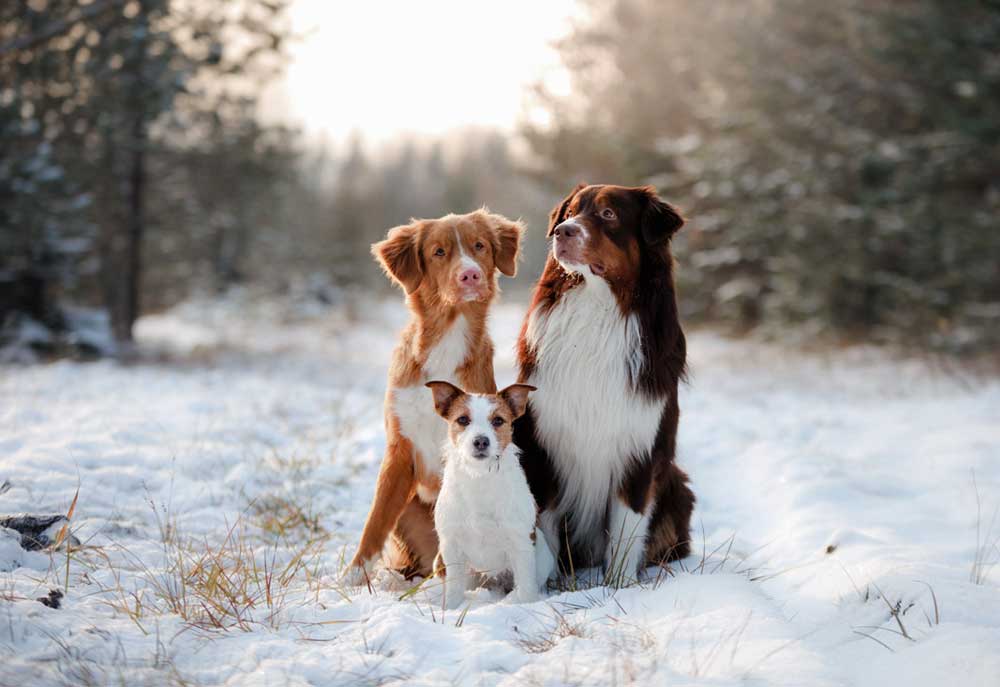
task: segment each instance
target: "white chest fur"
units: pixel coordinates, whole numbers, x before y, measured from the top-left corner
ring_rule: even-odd
[[[495,574],[512,566],[511,557],[519,551],[529,551],[533,548],[531,535],[535,528],[536,506],[518,459],[516,446],[509,445],[495,468],[491,472],[473,474],[462,467],[462,457],[456,456],[447,463],[441,490],[435,509],[435,524],[440,536],[450,550],[459,551],[474,569]]]
[[[468,354],[468,345],[467,341],[468,325],[464,316],[459,316],[438,343],[429,351],[423,369],[422,379],[415,385],[392,390],[392,409],[399,421],[401,433],[409,439],[419,453],[425,469],[433,473],[441,474],[441,448],[447,437],[447,424],[435,412],[431,392],[424,386],[425,382],[433,380],[456,381],[458,368],[462,366]],[[417,489],[421,499],[428,502],[433,501],[435,495]]]
[[[456,371],[465,361],[468,354],[468,338],[469,328],[465,316],[459,315],[442,337],[431,349],[428,353],[423,369],[427,381],[436,380],[455,381]]]
[[[601,547],[609,498],[632,458],[647,456],[656,436],[666,400],[649,400],[633,391],[632,377],[640,371],[643,361],[639,324],[634,316],[623,317],[612,292],[602,278],[592,278],[569,291],[545,315],[536,310],[530,314],[527,336],[536,353],[537,364],[529,382],[539,388],[530,397],[537,421],[538,440],[551,456],[564,486],[558,505],[559,512],[570,514],[572,535],[576,542],[591,541],[595,547]]]

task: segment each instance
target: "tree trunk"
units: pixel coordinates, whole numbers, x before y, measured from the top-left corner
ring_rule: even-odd
[[[133,325],[140,315],[141,309],[142,247],[145,228],[144,206],[146,129],[145,114],[141,106],[134,115],[132,137],[133,147],[130,164],[128,223],[126,236],[127,246],[124,268],[123,285],[125,289],[120,331],[118,335],[119,341],[129,343],[133,341]]]
[[[137,53],[133,65],[133,73],[137,84],[129,111],[131,126],[129,141],[129,159],[127,213],[124,230],[124,255],[122,256],[119,307],[116,312],[112,312],[114,334],[118,343],[129,349],[134,342],[133,327],[141,312],[142,254],[142,245],[145,231],[144,198],[146,175],[147,117],[144,87],[147,38],[149,30],[148,9],[142,3],[137,19],[140,38],[135,49]]]

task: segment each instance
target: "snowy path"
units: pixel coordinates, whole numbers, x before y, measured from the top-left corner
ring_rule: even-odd
[[[695,554],[659,583],[612,593],[602,588],[556,594],[530,607],[495,603],[488,591],[477,592],[467,613],[435,611],[427,592],[338,590],[334,576],[345,549],[355,544],[369,504],[383,441],[381,411],[385,364],[404,314],[390,303],[357,320],[347,309],[318,317],[258,307],[250,316],[221,305],[184,308],[140,323],[143,343],[172,350],[171,361],[127,367],[106,363],[0,368],[0,486],[1,511],[66,511],[79,485],[74,530],[88,546],[69,560],[69,589],[61,610],[48,609],[33,599],[65,584],[65,555],[17,554],[0,542],[0,687],[30,684],[361,685],[390,683],[435,685],[686,684],[729,685],[1000,685],[1000,565],[979,584],[969,582],[976,551],[977,488],[982,540],[1000,503],[1000,381],[957,380],[865,349],[810,356],[699,333],[690,337],[692,381],[683,392],[680,455],[698,496]],[[494,317],[501,384],[512,381],[511,345],[521,308],[509,304]],[[213,577],[207,551],[218,552],[229,576]],[[204,604],[229,588],[230,609]],[[272,571],[240,575],[249,560]],[[998,520],[987,544],[996,545]],[[10,571],[13,552],[22,566]]]

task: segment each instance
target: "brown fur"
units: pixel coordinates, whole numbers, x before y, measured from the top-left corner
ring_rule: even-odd
[[[494,394],[484,394],[491,403],[493,410],[490,416],[491,421],[495,418],[502,418],[503,424],[493,427],[501,453],[513,441],[513,424],[526,410],[528,392],[536,390],[533,386],[519,383],[513,384]],[[468,417],[470,413],[468,404],[470,395],[457,386],[445,381],[434,380],[426,384],[432,391],[436,412],[449,423],[449,438],[454,443],[466,427],[458,422],[460,417]]]
[[[410,440],[403,435],[394,412],[394,390],[424,383],[423,369],[429,353],[460,315],[464,315],[468,325],[466,357],[454,381],[474,393],[494,393],[493,346],[487,332],[486,311],[498,291],[496,270],[511,277],[515,274],[523,225],[483,210],[463,215],[451,215],[435,220],[418,220],[390,230],[386,239],[373,245],[372,252],[389,277],[404,289],[411,317],[394,352],[389,371],[385,410],[387,446],[377,482],[374,500],[352,565],[358,566],[380,554],[391,532],[394,545],[389,564],[409,575],[429,575],[438,549],[429,505],[420,501],[416,488],[435,495],[441,486],[438,474],[429,468]],[[458,283],[461,261],[458,241],[467,256],[476,261],[482,272],[481,294],[477,300],[463,300]]]

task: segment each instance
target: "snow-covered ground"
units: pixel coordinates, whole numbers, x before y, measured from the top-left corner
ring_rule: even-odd
[[[311,312],[245,298],[243,303],[192,304],[139,323],[140,341],[158,355],[138,365],[60,363],[0,369],[0,513],[67,511],[79,489],[72,527],[85,546],[70,553],[19,553],[0,538],[0,685],[90,684],[299,685],[381,684],[462,685],[662,684],[1000,686],[1000,566],[989,568],[1000,556],[1000,381],[945,373],[926,362],[892,360],[879,351],[860,349],[805,355],[769,345],[697,333],[690,336],[691,382],[683,391],[679,457],[697,493],[695,555],[641,586],[613,592],[601,587],[554,593],[532,606],[508,605],[486,591],[471,593],[467,611],[440,612],[432,583],[412,593],[384,575],[374,591],[339,588],[335,574],[357,539],[368,508],[384,441],[381,416],[385,366],[405,313],[399,303]],[[513,380],[512,345],[522,306],[499,305],[493,320],[501,384]],[[65,587],[61,608],[52,610],[34,599]]]

